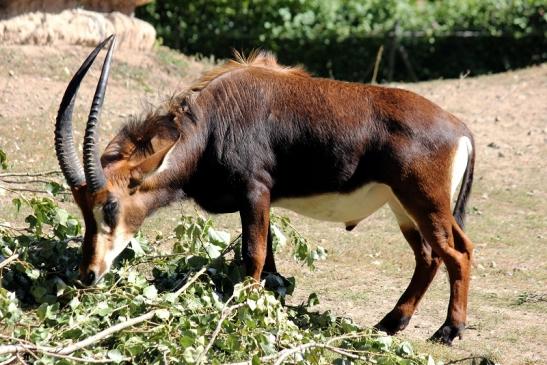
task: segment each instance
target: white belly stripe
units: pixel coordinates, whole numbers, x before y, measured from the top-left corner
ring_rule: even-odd
[[[349,193],[326,193],[308,197],[289,198],[285,198],[272,202],[273,206],[285,208],[306,216],[320,220],[336,222],[342,222],[348,225],[354,225],[366,218],[384,205],[393,195],[391,190],[386,184],[373,183],[369,183]]]
[[[414,221],[399,203],[389,186],[378,183],[369,183],[349,193],[327,193],[307,197],[285,198],[272,202],[272,206],[288,209],[305,216],[324,221],[343,222],[348,226],[355,225],[372,214],[388,202],[393,203],[391,207],[397,217],[399,224],[411,226],[415,225]],[[453,196],[464,175],[472,148],[471,142],[468,137],[463,136],[459,139],[457,149],[453,159],[451,181],[451,196]]]

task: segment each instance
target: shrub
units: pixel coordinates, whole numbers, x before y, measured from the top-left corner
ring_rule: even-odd
[[[541,62],[547,59],[545,36],[547,32],[544,1],[538,0],[450,0],[446,1],[378,0],[266,0],[262,1],[208,0],[168,0],[152,3],[138,10],[136,14],[154,24],[162,41],[167,45],[188,53],[229,57],[232,48],[247,51],[254,48],[272,49],[285,63],[303,63],[312,71],[320,75],[368,82],[378,49],[382,44],[386,51],[382,77],[388,79],[422,79],[442,77],[455,77],[469,69],[474,74],[499,71]]]

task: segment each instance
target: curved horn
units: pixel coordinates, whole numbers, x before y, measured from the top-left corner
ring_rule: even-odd
[[[99,135],[97,127],[99,114],[103,103],[110,70],[111,61],[115,40],[115,36],[112,36],[112,41],[109,47],[102,69],[93,100],[89,115],[84,138],[83,154],[84,162],[84,171],[89,191],[96,192],[102,189],[106,183],[106,179],[100,162],[100,158],[97,144]]]
[[[77,71],[68,85],[63,96],[56,119],[55,134],[55,148],[57,157],[60,167],[67,182],[71,188],[81,186],[85,184],[85,175],[77,154],[74,143],[72,129],[72,118],[74,106],[80,84],[99,52],[104,46],[113,36],[112,35],[98,45],[89,55]]]

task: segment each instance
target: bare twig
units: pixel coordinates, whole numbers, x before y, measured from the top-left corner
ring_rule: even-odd
[[[373,74],[371,82],[372,84],[376,84],[377,82],[377,76],[379,69],[380,62],[382,58],[383,50],[384,48],[382,44],[379,49],[377,54],[373,72]]]
[[[223,323],[233,311],[246,305],[246,303],[240,303],[230,307],[224,308],[223,307],[222,314],[216,327],[212,334],[209,342],[202,352],[201,352],[196,361],[196,364],[200,364],[208,352],[211,348],[219,334],[222,328]]]
[[[36,345],[22,344],[18,344],[14,345],[10,345],[0,346],[0,354],[7,353],[15,353],[15,355],[19,361],[23,361],[19,356],[20,353],[28,353],[33,355],[37,360],[38,358],[34,353],[35,350],[45,355],[58,358],[62,358],[74,361],[86,363],[110,363],[115,361],[108,359],[102,359],[84,358],[76,357],[68,355],[61,354],[57,352],[51,351],[54,348],[40,346]],[[2,352],[6,347],[6,350],[11,350],[8,352]],[[125,358],[122,360],[126,361],[130,360],[129,358]]]
[[[9,264],[15,260],[17,260],[19,256],[20,255],[16,253],[14,254],[13,254],[4,260],[0,262],[0,269],[1,269]]]
[[[313,343],[309,343],[305,344],[292,348],[283,350],[278,354],[280,355],[277,359],[274,365],[279,365],[283,363],[288,357],[297,353],[301,353],[310,348],[323,346],[325,346],[320,344],[311,342]]]
[[[7,179],[0,177],[0,180],[5,183],[12,184],[27,184],[38,183],[42,183],[46,184],[51,182],[53,181],[47,180],[38,179],[24,180],[15,180]]]
[[[225,256],[228,253],[233,250],[237,242],[241,237],[241,233],[240,233],[233,239],[225,249],[221,252],[221,256]]]
[[[27,232],[28,230],[28,228],[18,227],[14,227],[8,224],[6,224],[0,223],[0,227],[14,231],[19,232]]]
[[[203,274],[207,269],[207,267],[204,267],[201,269],[190,279],[178,290],[175,293],[176,296],[178,296],[183,292]]]
[[[31,173],[17,173],[13,172],[7,173],[0,173],[0,177],[38,177],[52,175],[60,175],[62,171],[58,170],[52,170],[50,171],[39,172]]]
[[[346,349],[331,345],[331,343],[346,339],[357,338],[371,334],[363,333],[354,333],[331,338],[324,343],[311,342],[290,348],[285,349],[276,354],[265,356],[259,359],[261,363],[275,361],[274,365],[280,365],[289,357],[296,354],[305,352],[305,351],[316,348],[322,349],[341,355],[356,360],[361,360],[366,362],[371,360],[358,354],[378,355],[379,354],[369,351],[365,351]],[[249,365],[253,362],[249,360],[244,362],[230,363],[224,365]]]
[[[0,362],[0,365],[7,365],[13,363],[17,358],[15,356],[11,356],[13,357],[10,357],[6,360],[2,362]]]
[[[336,341],[349,338],[345,336],[340,336],[330,339],[326,344],[322,343],[313,343],[315,342],[305,344],[292,348],[281,351],[274,365],[281,365],[288,357],[297,353],[305,352],[307,350],[314,348],[319,348],[327,350],[338,354],[344,356],[357,360],[367,360],[366,358],[353,353],[349,350],[327,344]]]
[[[27,364],[19,355],[20,354],[16,354],[16,357],[20,364],[24,365],[28,365]]]
[[[98,364],[107,363],[118,362],[110,359],[96,359],[85,357],[86,358],[81,358],[68,355],[63,355],[58,353],[54,353],[48,352],[43,351],[42,353],[45,355],[58,358],[61,358],[78,362],[89,363],[94,363]],[[120,360],[124,361],[128,361],[131,359],[125,357]]]
[[[402,59],[409,74],[409,75],[414,82],[418,82],[418,79],[410,62],[408,54],[406,50],[403,45],[400,45],[398,50],[399,50]]]
[[[485,360],[483,359],[489,360],[489,359],[482,356],[470,356],[472,357],[467,357],[459,359],[453,360],[447,362],[446,365],[453,364],[455,364],[470,360]]]
[[[35,193],[46,194],[50,194],[48,191],[44,190],[33,189],[21,188],[6,187],[5,185],[0,185],[0,189],[2,189],[11,192],[26,192]],[[58,194],[66,194],[68,193],[61,192]]]
[[[110,336],[111,335],[124,329],[146,321],[154,317],[158,311],[157,309],[148,312],[140,316],[133,318],[127,320],[127,321],[119,323],[83,340],[66,347],[52,352],[55,352],[63,355],[72,353],[75,351],[79,350],[99,341]]]

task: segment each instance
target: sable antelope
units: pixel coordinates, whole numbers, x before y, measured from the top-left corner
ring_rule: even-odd
[[[110,143],[99,159],[97,123],[107,84],[114,43],[113,35],[97,46],[84,62],[69,84],[62,100],[56,122],[55,145],[59,163],[84,218],[86,227],[80,273],[81,281],[89,286],[100,280],[147,216],[157,209],[184,197],[190,197],[211,213],[239,212],[242,224],[243,258],[247,274],[258,280],[263,270],[275,271],[269,228],[270,206],[283,207],[316,219],[344,223],[348,231],[386,203],[390,206],[406,239],[414,252],[416,265],[410,284],[393,309],[375,327],[392,334],[405,328],[442,262],[447,266],[450,282],[450,301],[446,320],[432,338],[448,344],[463,332],[466,320],[470,267],[473,245],[463,230],[465,207],[471,189],[475,154],[472,134],[460,120],[424,98],[406,90],[312,77],[301,69],[280,66],[270,53],[256,53],[246,60],[241,57],[211,70],[185,92],[175,97],[142,120],[126,124]],[[85,133],[82,168],[75,150],[72,134],[72,111],[80,83],[99,52],[111,40],[93,101]],[[461,187],[452,213],[451,201],[461,181]]]

